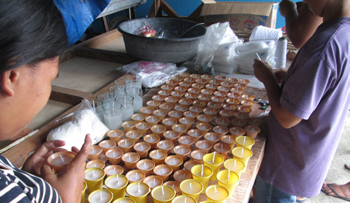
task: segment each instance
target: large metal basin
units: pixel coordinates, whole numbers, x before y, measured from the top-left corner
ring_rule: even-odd
[[[194,57],[198,50],[198,46],[206,31],[205,27],[201,25],[193,26],[198,23],[186,20],[171,18],[143,18],[141,19],[136,19],[123,22],[118,27],[119,31],[122,33],[127,53],[136,58],[153,61],[176,63],[184,62]],[[150,38],[137,35],[134,34],[144,25],[149,25],[155,29],[157,33],[164,32],[164,38],[158,38],[154,37]],[[183,35],[182,35],[186,30],[187,32]],[[181,35],[181,38],[176,38]]]

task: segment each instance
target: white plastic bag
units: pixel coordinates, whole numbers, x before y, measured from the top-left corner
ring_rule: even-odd
[[[127,73],[129,72],[135,75],[138,75],[142,77],[142,83],[144,87],[149,88],[155,87],[160,85],[169,80],[174,76],[186,71],[188,69],[185,67],[181,67],[177,68],[176,64],[150,61],[139,61],[117,68],[118,72],[119,71]]]
[[[78,147],[76,148],[80,149],[84,143],[85,137],[89,133],[92,140],[92,144],[96,144],[105,138],[105,135],[109,130],[100,120],[93,110],[88,101],[84,99],[82,102],[82,106],[74,113],[73,119],[50,131],[49,135],[47,137],[47,141],[62,140],[66,142],[67,145],[60,147],[70,151],[73,146]]]

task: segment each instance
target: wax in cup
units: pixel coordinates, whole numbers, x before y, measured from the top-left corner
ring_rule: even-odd
[[[204,188],[202,183],[200,181],[193,179],[189,179],[182,181],[180,185],[180,189],[183,195],[187,195],[193,198],[197,201],[198,201],[199,197],[199,195],[203,192]]]
[[[224,162],[224,166],[226,169],[236,173],[236,174],[240,177],[242,173],[243,173],[245,168],[245,164],[241,161],[237,159],[229,159]]]
[[[97,190],[91,193],[90,194],[88,197],[88,201],[91,203],[109,203],[111,202],[113,198],[113,194],[109,190],[103,189],[99,189],[101,190]]]
[[[189,203],[197,203],[197,202],[193,197],[186,195],[181,195],[176,197],[175,197],[172,202],[173,203],[186,203],[184,202]]]
[[[126,189],[126,191],[130,198],[134,200],[135,202],[139,203],[143,203],[147,202],[147,195],[149,194],[150,190],[149,186],[145,183],[141,182],[136,182],[129,184]]]
[[[211,177],[213,173],[213,169],[208,166],[207,166],[203,164],[199,165],[196,165],[191,168],[191,172],[193,176],[193,179],[200,181],[203,185],[204,189],[202,193],[204,193],[205,190],[208,186],[210,177]]]
[[[122,197],[124,198],[119,198],[112,202],[115,203],[136,203],[134,200],[128,197]]]
[[[128,183],[128,179],[125,176],[121,175],[115,175],[108,177],[105,181],[105,185],[108,189],[110,191],[113,193],[113,201],[119,198],[125,197],[125,190]]]
[[[105,175],[105,173],[103,169],[99,168],[90,168],[85,170],[85,179],[87,186],[88,189],[90,193],[96,190],[101,189],[102,189],[103,179]]]
[[[255,140],[253,138],[246,136],[240,136],[235,139],[236,145],[238,147],[243,147],[249,149],[251,149],[254,144],[255,144]]]
[[[209,201],[213,201],[217,203],[225,203],[225,202],[229,197],[229,192],[225,187],[217,185],[210,185],[206,190],[206,194],[207,198]]]
[[[58,172],[62,171],[65,167],[68,164],[74,159],[75,155],[75,153],[74,152],[64,151],[60,151],[62,152],[57,152],[53,154],[48,157],[47,161],[52,169],[57,173]]]
[[[176,191],[172,187],[164,185],[161,185],[154,188],[151,193],[152,197],[153,197],[154,203],[171,203],[172,201],[176,195]]]
[[[250,158],[253,154],[253,153],[250,149],[239,147],[235,147],[232,151],[233,157],[237,159],[242,161],[246,166]]]
[[[217,173],[219,172],[220,168],[224,161],[224,158],[220,155],[214,152],[214,153],[207,154],[203,156],[203,160],[205,165],[209,166],[213,170],[213,174],[210,178],[210,181],[213,181],[217,179]]]
[[[219,185],[224,187],[229,191],[230,195],[231,197],[234,191],[234,188],[238,185],[239,181],[239,176],[234,172],[227,170],[221,170],[217,175],[218,183]]]

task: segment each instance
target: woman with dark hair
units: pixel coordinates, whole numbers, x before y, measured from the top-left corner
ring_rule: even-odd
[[[24,129],[38,112],[45,106],[51,92],[51,81],[57,77],[59,57],[65,50],[67,45],[67,38],[63,19],[52,0],[0,0],[0,140],[10,139]],[[25,163],[21,171],[4,157],[0,155],[0,202],[80,202],[84,178],[84,164],[91,144],[91,140],[88,135],[80,152],[77,148],[72,149],[77,154],[74,160],[61,173],[53,174],[50,167],[46,163],[46,158],[65,144],[62,140],[44,143]]]

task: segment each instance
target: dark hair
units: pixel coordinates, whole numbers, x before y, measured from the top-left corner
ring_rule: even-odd
[[[39,62],[63,54],[67,46],[67,36],[63,18],[52,0],[0,0],[0,76],[4,71],[18,67],[24,64],[29,64],[34,65]]]

